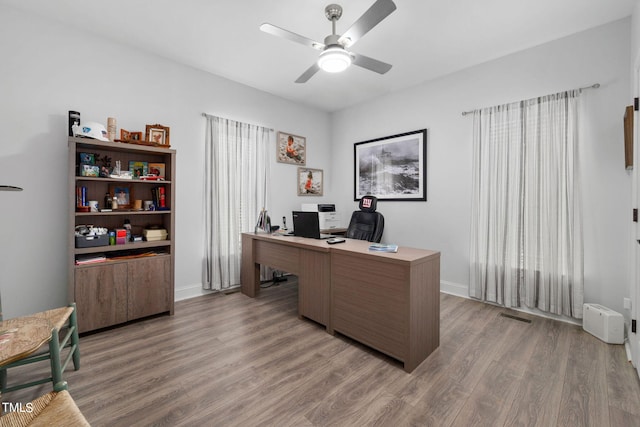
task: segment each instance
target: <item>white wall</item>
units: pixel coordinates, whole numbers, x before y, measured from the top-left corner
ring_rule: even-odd
[[[469,281],[469,251],[472,117],[461,117],[462,111],[525,99],[598,83],[602,88],[584,92],[585,114],[582,118],[584,129],[580,155],[584,205],[585,302],[597,302],[622,312],[622,296],[628,296],[629,271],[628,240],[630,212],[630,178],[624,168],[622,121],[624,109],[632,100],[629,77],[630,19],[625,19],[486,63],[365,104],[332,114],[333,165],[332,172],[334,182],[353,182],[353,143],[423,128],[428,128],[427,167],[427,202],[380,202],[377,209],[386,216],[384,240],[404,245],[441,251],[441,276],[443,290],[466,295]],[[352,186],[332,187],[335,201],[355,207]]]
[[[145,124],[160,123],[171,128],[171,144],[177,151],[176,273],[176,298],[200,293],[203,250],[202,233],[203,162],[205,123],[203,112],[261,125],[307,137],[308,167],[329,168],[330,117],[326,113],[304,107],[230,81],[48,21],[0,5],[0,152],[0,184],[11,184],[24,187],[24,192],[0,192],[0,239],[0,289],[6,318],[66,304],[67,214],[66,200],[67,110],[80,110],[83,121],[106,122],[107,117],[117,117],[119,127],[134,131],[145,130]],[[296,197],[296,166],[275,163],[274,145],[272,172],[272,206],[267,206],[276,223],[305,199]]]

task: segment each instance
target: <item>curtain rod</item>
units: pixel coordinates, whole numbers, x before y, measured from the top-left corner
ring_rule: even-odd
[[[220,118],[228,120],[234,120],[232,119],[228,119],[223,117],[212,115],[206,113],[202,113],[202,116],[205,117],[216,118]],[[265,126],[246,123],[253,126],[265,127]],[[275,130],[272,128],[268,128],[269,131],[273,132]],[[238,121],[236,120],[235,120],[233,121]],[[243,121],[242,123],[244,123]]]
[[[589,86],[583,87],[578,88],[578,90],[596,89],[600,87],[601,86],[599,83],[595,83],[595,84]],[[465,111],[461,113],[463,117],[469,114],[471,114],[476,110],[472,110],[470,111]]]

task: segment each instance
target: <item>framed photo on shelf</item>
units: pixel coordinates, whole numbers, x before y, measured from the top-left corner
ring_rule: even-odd
[[[426,167],[427,129],[420,129],[415,131],[361,142],[354,144],[354,200],[360,200],[364,195],[371,194],[381,200],[410,201],[426,201],[427,171]]]
[[[170,139],[170,128],[157,124],[153,125],[146,125],[145,140],[151,142],[155,145],[167,148],[171,147],[169,141]]]
[[[164,179],[165,177],[165,163],[149,163],[148,166],[148,174],[151,175],[157,176]]]
[[[299,165],[306,165],[306,138],[301,136],[294,135],[283,132],[278,132],[277,137],[277,161],[281,163],[287,163]]]
[[[138,179],[143,176],[145,176],[149,173],[148,170],[148,162],[140,161],[129,161],[129,169],[134,179]]]
[[[142,141],[142,132],[130,132],[130,140],[133,141]]]
[[[131,132],[128,131],[123,129],[120,129],[120,140],[124,141],[128,141],[131,140]]]
[[[111,197],[115,197],[118,203],[118,209],[129,209],[133,207],[133,188],[132,184],[127,183],[110,184],[109,188],[109,192]]]
[[[323,169],[298,168],[297,179],[298,196],[323,196]]]

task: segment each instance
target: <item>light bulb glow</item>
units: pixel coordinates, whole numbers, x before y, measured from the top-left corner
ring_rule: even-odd
[[[339,47],[329,47],[319,55],[318,65],[322,70],[333,73],[342,72],[351,65],[352,61],[351,56],[343,49]]]

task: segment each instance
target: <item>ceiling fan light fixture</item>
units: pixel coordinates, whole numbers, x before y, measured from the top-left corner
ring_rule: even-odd
[[[318,66],[323,70],[332,73],[337,73],[345,70],[352,64],[352,59],[348,52],[340,47],[329,47],[321,53],[318,59]]]

